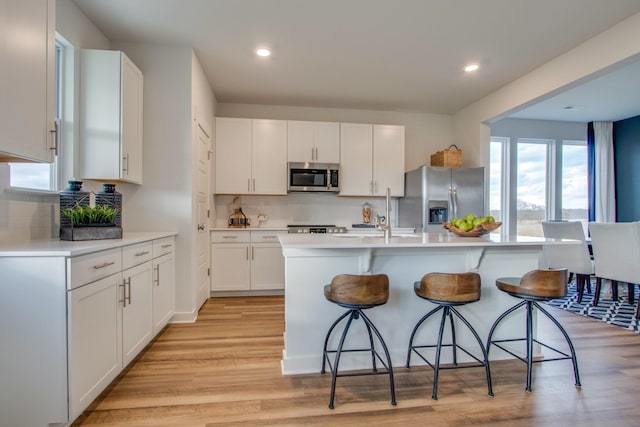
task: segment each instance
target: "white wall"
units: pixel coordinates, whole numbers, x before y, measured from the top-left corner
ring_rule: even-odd
[[[570,88],[580,83],[601,75],[609,68],[613,68],[627,62],[640,59],[640,12],[560,56],[458,112],[454,116],[454,137],[462,146],[465,151],[465,156],[470,155],[478,165],[488,166],[490,131],[487,124],[563,90]]]
[[[524,138],[545,139],[561,141],[565,140],[586,141],[587,137],[587,123],[579,122],[572,122],[539,120],[511,119],[503,119],[491,124],[491,136],[506,137],[513,139]]]

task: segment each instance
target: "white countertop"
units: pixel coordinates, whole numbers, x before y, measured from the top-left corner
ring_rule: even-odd
[[[283,249],[336,249],[359,248],[408,248],[431,247],[471,247],[524,246],[548,244],[577,244],[580,242],[571,240],[550,239],[526,236],[508,236],[500,234],[489,234],[479,237],[460,237],[450,233],[425,233],[409,234],[399,233],[387,243],[382,235],[372,236],[368,233],[360,233],[353,232],[335,235],[313,234],[309,235],[291,234],[284,234],[279,237]]]
[[[0,243],[0,257],[22,257],[29,256],[33,257],[52,256],[76,256],[129,245],[143,242],[177,235],[177,232],[125,232],[122,239],[86,240],[88,241],[65,241],[57,239],[30,241],[15,243]]]

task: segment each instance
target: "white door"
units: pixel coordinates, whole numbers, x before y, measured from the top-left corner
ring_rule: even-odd
[[[200,307],[206,300],[209,296],[210,283],[209,276],[209,264],[210,260],[209,249],[209,214],[210,209],[209,204],[209,181],[211,160],[209,157],[212,152],[211,147],[211,129],[207,122],[199,118],[196,118],[196,142],[197,146],[196,151],[196,195],[195,193],[197,216],[197,283],[198,287],[197,296],[197,306]]]
[[[215,174],[216,194],[249,194],[251,189],[250,183],[251,175],[251,153],[252,123],[251,119],[235,118],[217,118],[215,132]]]
[[[373,165],[374,195],[382,196],[386,195],[386,189],[388,186],[391,190],[391,195],[395,197],[404,197],[404,126],[384,125],[374,125],[373,130]]]
[[[251,193],[257,194],[286,195],[287,191],[287,122],[282,120],[253,120],[252,155],[252,172]]]
[[[153,284],[153,331],[154,335],[160,331],[168,322],[174,313],[175,289],[175,266],[174,251],[163,255],[153,260],[154,277]]]
[[[227,291],[250,290],[250,245],[237,243],[212,244],[212,268],[213,272],[212,279],[212,291]]]
[[[340,164],[340,128],[339,123],[331,122],[316,122],[314,128],[315,154],[315,161],[319,163],[327,163]]]

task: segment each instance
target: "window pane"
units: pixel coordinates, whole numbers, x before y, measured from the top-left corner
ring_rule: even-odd
[[[50,190],[51,174],[52,165],[47,163],[10,163],[10,185],[13,187],[17,187],[42,190]]]
[[[490,144],[490,165],[489,176],[490,184],[489,189],[490,193],[489,208],[490,215],[494,216],[497,221],[502,221],[503,218],[501,210],[502,204],[502,185],[503,163],[503,141],[492,140]]]
[[[541,143],[526,143],[518,142],[517,147],[517,218],[516,224],[517,234],[531,236],[543,236],[541,222],[545,217],[546,206],[547,158],[547,144]]]
[[[562,220],[582,221],[585,230],[588,222],[587,167],[587,149],[586,145],[568,144],[564,143],[562,149]]]

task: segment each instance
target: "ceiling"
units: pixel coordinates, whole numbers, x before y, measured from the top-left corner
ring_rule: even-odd
[[[452,114],[636,13],[640,12],[640,1],[632,0],[387,0],[73,0],[112,42],[164,44],[193,47],[204,69],[218,102],[361,109]],[[640,62],[618,75],[604,76],[517,113],[513,117],[579,121],[616,120],[640,114],[639,93],[631,93],[630,88],[640,91]],[[256,47],[269,47],[273,53],[268,59],[255,56]],[[474,73],[465,73],[462,67],[471,62],[480,63],[480,69]],[[634,109],[613,110],[627,99]],[[565,105],[580,105],[582,109],[564,110]],[[604,110],[592,110],[596,105]]]

